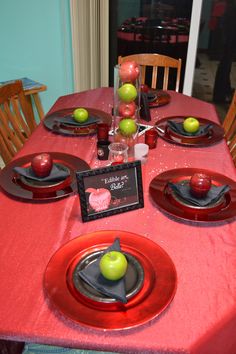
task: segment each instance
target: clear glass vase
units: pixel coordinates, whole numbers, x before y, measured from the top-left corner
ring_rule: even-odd
[[[130,62],[127,64],[122,64],[114,66],[114,107],[113,116],[114,142],[119,142],[128,144],[128,156],[133,158],[134,154],[134,146],[137,141],[138,137],[138,129],[140,106],[140,67],[134,62]]]

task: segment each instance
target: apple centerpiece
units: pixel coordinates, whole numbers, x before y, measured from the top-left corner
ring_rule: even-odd
[[[32,170],[36,176],[43,178],[43,177],[47,177],[50,173],[52,169],[53,165],[53,160],[50,154],[48,153],[41,153],[41,154],[34,156],[31,162],[31,166]]]
[[[119,75],[122,82],[134,82],[138,77],[140,72],[138,64],[134,61],[126,61],[128,62],[123,62],[120,66],[119,71]]]
[[[138,134],[138,126],[140,103],[140,70],[139,65],[133,61],[129,61],[115,66],[114,71],[114,107],[113,111],[114,119],[114,141],[116,142],[125,143],[128,147],[128,156],[130,157],[134,156],[134,145],[137,140]]]
[[[131,136],[136,133],[137,129],[137,125],[135,121],[131,118],[124,118],[120,120],[119,125],[119,133],[120,131],[121,135],[126,136],[126,137]]]
[[[126,102],[124,103],[129,103],[135,100],[137,96],[137,90],[135,86],[133,84],[129,83],[124,83],[118,90],[118,95],[121,101]]]
[[[192,176],[189,183],[191,191],[191,192],[195,197],[200,198],[201,198],[207,195],[207,194],[211,188],[212,182],[210,176],[207,175],[203,173],[196,173],[192,175]]]
[[[134,101],[133,101],[129,103],[121,102],[120,103],[118,109],[119,115],[122,117],[131,117],[135,115],[136,105]]]
[[[121,279],[125,274],[127,270],[128,263],[126,258],[124,254],[118,251],[112,251],[105,253],[101,258],[99,265],[100,271],[104,278],[114,281]]]
[[[76,122],[83,123],[87,121],[89,117],[89,114],[87,110],[83,108],[78,108],[73,111],[73,117]]]
[[[189,117],[185,119],[183,123],[183,128],[186,132],[194,134],[195,133],[199,130],[200,124],[198,120],[199,119],[197,119],[193,117]]]

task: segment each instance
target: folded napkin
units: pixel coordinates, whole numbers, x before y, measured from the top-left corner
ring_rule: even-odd
[[[59,117],[54,119],[54,122],[62,124],[62,123],[66,125],[77,126],[85,126],[90,125],[96,123],[100,121],[100,119],[95,117],[89,116],[88,120],[82,123],[75,121],[72,115],[68,115],[60,118]]]
[[[121,252],[120,243],[119,238],[116,238],[113,244],[104,251],[104,252],[98,259],[83,270],[79,272],[79,276],[92,287],[99,292],[111,298],[113,298],[123,303],[127,303],[125,285],[124,277],[116,281],[111,281],[103,277],[104,276],[100,273],[99,264],[100,260],[102,256],[110,251],[117,251]]]
[[[46,177],[40,177],[36,176],[31,167],[32,166],[25,168],[19,167],[15,167],[12,169],[20,175],[29,179],[41,182],[54,182],[63,180],[68,177],[70,173],[69,169],[61,165],[57,164],[53,164],[52,170],[51,170],[50,174]]]
[[[186,132],[183,128],[183,123],[181,122],[179,123],[172,120],[168,120],[167,125],[168,123],[169,128],[173,131],[181,135],[190,136],[199,136],[207,134],[212,127],[212,124],[200,125],[199,130],[195,133],[190,133]]]
[[[199,198],[193,196],[195,195],[192,195],[189,183],[176,183],[176,184],[169,182],[168,185],[174,193],[175,193],[187,202],[191,203],[190,204],[198,206],[203,207],[216,203],[224,194],[230,190],[230,187],[227,185],[220,186],[216,186],[212,185],[210,190],[209,191],[206,196]]]
[[[147,98],[149,103],[153,102],[157,99],[157,95],[156,94],[152,92],[148,92],[147,94]]]

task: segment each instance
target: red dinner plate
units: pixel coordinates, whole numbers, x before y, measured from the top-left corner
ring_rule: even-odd
[[[112,116],[105,112],[97,109],[84,107],[88,112],[90,117],[91,116],[98,119],[98,122],[92,124],[86,125],[87,124],[81,125],[68,125],[59,123],[60,117],[64,117],[72,114],[76,107],[73,108],[65,109],[57,111],[45,117],[44,122],[45,127],[50,130],[54,133],[65,135],[74,136],[80,136],[92,134],[95,134],[97,130],[97,123],[107,123],[110,127],[112,123]]]
[[[49,262],[45,272],[44,281],[45,290],[52,303],[63,315],[80,324],[100,329],[113,330],[122,330],[138,326],[145,323],[159,315],[170,303],[175,295],[177,284],[177,276],[174,264],[168,254],[158,245],[152,241],[142,236],[132,233],[124,231],[99,231],[80,236],[67,243],[55,253]],[[73,271],[78,263],[90,254],[95,252],[104,250],[113,243],[116,237],[119,237],[122,251],[129,254],[136,259],[141,265],[144,271],[144,278],[142,286],[138,293],[131,297],[126,304],[120,302],[106,303],[91,301],[78,291],[75,287],[73,279]]]
[[[191,220],[197,222],[211,222],[222,221],[234,218],[236,215],[236,182],[225,176],[215,172],[201,169],[191,168],[182,168],[167,171],[160,174],[153,179],[150,184],[149,189],[150,194],[155,203],[163,210],[173,216],[185,220]],[[183,181],[189,180],[194,173],[198,173],[201,172],[210,176],[213,184],[217,186],[224,185],[230,185],[230,191],[226,193],[219,203],[217,203],[208,207],[202,207],[190,206],[179,201],[178,199],[174,198],[168,186],[168,182],[177,183]]]
[[[39,153],[24,156],[9,163],[0,173],[0,185],[3,191],[7,193],[8,195],[28,201],[49,201],[63,198],[75,193],[77,189],[76,172],[90,169],[89,165],[83,160],[75,156],[63,153],[50,152],[54,162],[70,170],[70,176],[64,181],[57,184],[51,184],[46,188],[44,185],[44,191],[42,191],[42,186],[37,189],[37,185],[32,186],[15,172],[13,170],[14,167],[28,167],[33,157]]]
[[[150,90],[148,93],[148,100],[149,108],[154,108],[159,107],[165,105],[169,103],[171,99],[171,97],[166,91],[158,90]]]
[[[195,117],[200,121],[200,125],[204,125],[211,124],[212,128],[209,129],[209,133],[207,135],[192,137],[194,136],[184,136],[171,131],[168,126],[168,120],[172,120],[178,123],[182,122],[189,116],[173,116],[167,117],[162,119],[155,123],[156,128],[159,136],[168,142],[180,145],[199,147],[205,147],[216,143],[222,140],[224,136],[224,132],[223,128],[219,125],[207,119],[199,117]]]

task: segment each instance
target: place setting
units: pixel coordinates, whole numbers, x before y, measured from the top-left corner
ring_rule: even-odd
[[[112,231],[102,230],[83,235],[73,239],[56,251],[48,263],[44,276],[44,285],[45,293],[56,310],[76,323],[98,329],[113,330],[123,330],[139,326],[160,315],[173,300],[177,286],[177,273],[173,262],[167,253],[156,243],[140,235],[124,231]]]
[[[233,219],[236,215],[236,182],[221,174],[211,171],[194,168],[181,168],[164,172],[156,176],[151,182],[149,188],[150,195],[156,205],[169,214],[179,219],[186,220],[190,220],[196,222],[218,222]]]
[[[108,124],[110,127],[112,123],[112,115],[105,112],[97,109],[84,107],[79,107],[77,108],[71,108],[60,110],[46,116],[44,120],[44,126],[48,129],[54,133],[63,135],[76,136],[81,136],[93,134],[97,133],[97,124],[102,123]]]
[[[73,194],[77,191],[76,172],[90,169],[89,165],[83,160],[75,156],[63,153],[55,152],[43,152],[38,154],[36,153],[24,156],[11,162],[1,171],[0,178],[0,186],[4,192],[13,197],[19,198],[26,201],[47,201],[60,199]]]
[[[155,123],[155,127],[157,131],[159,136],[165,140],[171,143],[187,146],[202,147],[211,145],[216,143],[220,141],[224,138],[224,129],[219,125],[207,119],[199,117],[187,116],[176,116],[166,117],[162,119]]]
[[[141,92],[141,96],[145,96],[145,98],[147,101],[149,108],[155,108],[163,106],[171,102],[171,97],[167,91],[159,89],[160,90],[156,90],[149,88],[149,86],[145,84],[141,84],[140,86]]]

